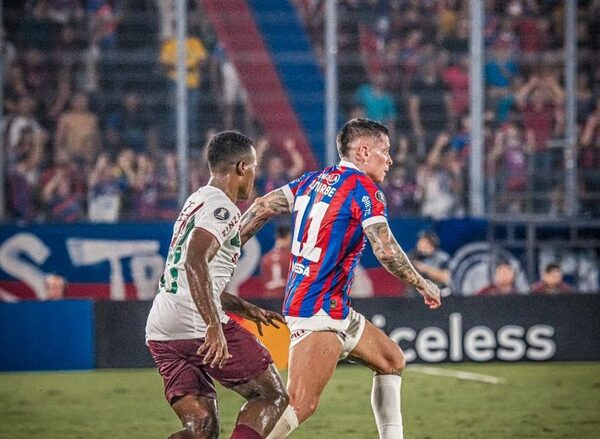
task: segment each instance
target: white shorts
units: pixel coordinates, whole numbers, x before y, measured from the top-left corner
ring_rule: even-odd
[[[330,331],[335,333],[342,346],[342,351],[340,355],[339,360],[345,359],[358,343],[364,330],[366,323],[365,317],[351,308],[348,316],[342,320],[332,319],[325,311],[321,310],[313,316],[307,318],[286,316],[286,320],[291,336],[290,349],[314,332]]]

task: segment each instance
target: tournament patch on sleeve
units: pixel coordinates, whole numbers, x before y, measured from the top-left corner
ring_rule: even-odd
[[[386,221],[387,215],[387,204],[385,196],[382,190],[374,183],[366,178],[358,180],[355,193],[357,203],[360,209],[360,220],[364,228],[365,226],[378,222]]]
[[[221,245],[222,244],[232,229],[239,220],[239,216],[228,207],[221,204],[212,203],[207,205],[206,205],[202,212],[198,217],[196,222],[196,226],[205,229],[215,236]]]

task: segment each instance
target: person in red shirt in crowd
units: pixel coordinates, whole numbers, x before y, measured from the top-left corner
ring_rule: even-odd
[[[532,75],[528,82],[519,89],[515,96],[517,105],[520,109],[525,130],[532,140],[533,185],[541,193],[535,197],[534,209],[538,211],[544,211],[551,205],[549,197],[551,191],[557,184],[557,178],[561,173],[556,168],[562,167],[561,151],[551,147],[550,140],[561,136],[564,128],[564,114],[562,110],[565,95],[556,72],[549,72],[541,76]]]
[[[531,294],[541,294],[552,295],[572,293],[572,289],[568,284],[563,281],[563,273],[559,265],[555,263],[549,263],[545,268],[540,280],[531,286]]]
[[[505,295],[514,294],[518,293],[516,286],[516,275],[515,270],[509,262],[503,261],[496,266],[493,282],[489,285],[476,292],[475,295],[480,296]]]
[[[264,255],[261,262],[260,276],[264,287],[262,297],[267,298],[283,298],[290,264],[291,232],[289,225],[282,224],[276,227],[275,240],[275,245],[269,252]]]

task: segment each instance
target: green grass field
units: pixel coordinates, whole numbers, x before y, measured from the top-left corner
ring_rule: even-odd
[[[507,379],[505,384],[488,384],[443,376],[429,376],[409,367],[404,376],[402,400],[405,438],[600,438],[600,363],[547,363],[543,364],[474,364],[444,365],[439,368],[469,371]],[[46,439],[71,438],[164,438],[180,426],[163,397],[161,379],[153,369],[139,370],[113,370],[86,372],[40,373],[0,373],[0,438],[42,438]],[[297,438],[377,438],[370,402],[371,372],[359,366],[340,366],[326,390],[318,413],[290,437]],[[220,389],[222,437],[227,438],[242,400],[230,391]]]

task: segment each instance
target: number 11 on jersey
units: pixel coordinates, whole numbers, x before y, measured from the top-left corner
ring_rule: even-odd
[[[312,262],[318,262],[320,258],[322,251],[321,247],[316,247],[317,240],[320,229],[321,223],[330,204],[320,201],[313,205],[308,213],[308,217],[305,218],[306,210],[310,201],[310,196],[303,195],[296,198],[294,206],[294,212],[297,212],[296,220],[294,226],[294,232],[291,253],[295,256],[302,257]],[[306,221],[310,221],[308,231],[305,242],[300,242],[300,231],[301,225]]]

